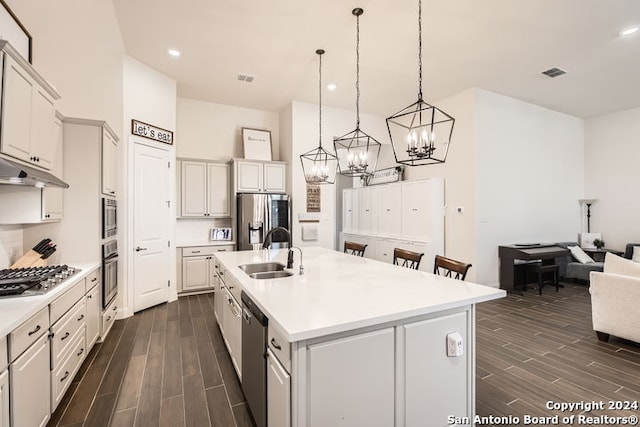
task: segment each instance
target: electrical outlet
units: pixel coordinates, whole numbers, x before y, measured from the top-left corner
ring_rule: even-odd
[[[464,355],[464,345],[462,336],[459,332],[455,332],[447,335],[447,357],[458,357]]]

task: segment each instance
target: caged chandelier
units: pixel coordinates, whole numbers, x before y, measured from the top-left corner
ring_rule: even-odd
[[[364,132],[360,128],[359,100],[360,96],[359,75],[359,46],[360,42],[359,31],[359,18],[364,12],[362,8],[354,8],[351,13],[356,17],[357,26],[356,39],[356,129],[340,137],[334,139],[334,147],[338,160],[339,174],[354,177],[367,177],[373,174],[376,169],[377,162],[380,151],[381,145],[378,141]]]
[[[337,159],[335,155],[329,152],[322,147],[322,55],[326,52],[322,49],[317,49],[316,53],[319,59],[319,147],[300,155],[301,162],[306,182],[310,184],[334,184],[335,178]]]
[[[422,88],[422,2],[419,0],[418,9],[418,22],[419,44],[418,49],[419,81],[418,100],[414,103],[386,119],[389,135],[397,163],[413,166],[442,163],[446,160],[455,121],[453,117],[436,107],[424,102]]]

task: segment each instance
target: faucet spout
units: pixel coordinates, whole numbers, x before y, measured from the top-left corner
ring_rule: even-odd
[[[263,245],[263,249],[271,248],[270,247],[272,242],[271,239],[272,234],[279,231],[284,233],[287,235],[288,241],[288,247],[291,248],[292,246],[292,239],[291,234],[289,230],[283,227],[277,227],[270,229],[267,233],[264,239]]]
[[[294,252],[293,249],[297,249],[300,253],[300,258],[299,275],[304,275],[303,257],[301,248],[300,248],[296,246],[291,246],[288,252],[288,257],[287,268],[293,268],[293,256]]]

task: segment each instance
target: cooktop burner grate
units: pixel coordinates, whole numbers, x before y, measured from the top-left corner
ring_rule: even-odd
[[[8,269],[0,270],[0,296],[23,295],[32,295],[43,294],[59,283],[71,276],[78,270],[72,267],[65,265],[56,265],[52,266],[32,267],[14,269]]]

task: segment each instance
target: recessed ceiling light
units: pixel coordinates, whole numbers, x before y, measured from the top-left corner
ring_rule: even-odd
[[[173,57],[178,57],[182,54],[181,53],[179,50],[175,49],[168,49],[168,54]]]
[[[331,83],[327,85],[327,90],[331,91],[335,91],[337,87],[336,84],[332,83]]]
[[[640,30],[640,27],[636,26],[632,26],[634,27],[628,27],[620,31],[620,36],[629,36],[636,33]]]

